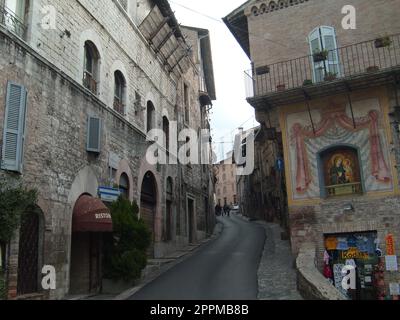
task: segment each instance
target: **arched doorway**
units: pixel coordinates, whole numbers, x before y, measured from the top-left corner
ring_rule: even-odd
[[[130,187],[129,178],[127,174],[125,173],[123,173],[120,178],[119,183],[119,188],[121,192],[121,193],[124,198],[129,200],[129,195]]]
[[[95,198],[85,193],[79,198],[74,206],[72,224],[71,249],[70,276],[70,287],[69,294],[76,295],[92,293],[99,293],[102,281],[103,236],[112,232],[112,218],[109,210],[100,199]]]
[[[171,177],[170,176],[167,180],[166,191],[166,205],[165,226],[165,241],[168,242],[173,240],[173,181]]]
[[[40,214],[40,210],[37,208],[33,208],[23,215],[20,228],[20,230],[18,260],[18,273],[17,292],[18,296],[40,292],[39,288],[40,270],[39,265],[41,264],[40,257],[40,249],[43,242],[43,238],[40,231],[42,229],[41,225],[42,221]]]
[[[155,229],[155,221],[157,206],[157,189],[156,180],[152,172],[148,171],[144,176],[141,189],[141,198],[140,215],[148,227],[152,234],[152,244],[149,251],[149,256],[154,256]]]

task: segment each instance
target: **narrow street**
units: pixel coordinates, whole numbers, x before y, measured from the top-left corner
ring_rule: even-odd
[[[266,237],[264,228],[256,223],[247,222],[235,216],[221,218],[219,221],[223,224],[223,229],[219,238],[198,251],[195,255],[170,270],[130,298],[132,300],[256,300],[258,293],[257,273]]]

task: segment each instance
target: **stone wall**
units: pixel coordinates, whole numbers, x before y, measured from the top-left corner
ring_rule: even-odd
[[[156,215],[156,255],[160,257],[166,255],[180,247],[188,244],[187,232],[178,235],[169,243],[163,242],[166,183],[168,176],[173,178],[175,200],[173,224],[177,223],[179,210],[181,230],[187,230],[186,204],[185,193],[190,192],[195,196],[197,203],[197,224],[200,231],[199,238],[206,236],[204,224],[207,214],[202,197],[208,192],[201,192],[199,180],[209,177],[207,169],[204,176],[197,174],[197,179],[188,179],[184,190],[182,176],[186,169],[182,165],[150,166],[144,159],[149,144],[143,131],[136,123],[112,110],[101,98],[94,95],[85,89],[66,72],[61,71],[49,61],[0,26],[0,96],[4,102],[7,82],[12,81],[25,86],[28,92],[23,181],[28,188],[37,188],[39,192],[39,204],[44,216],[44,264],[53,265],[57,272],[57,289],[50,292],[50,299],[63,298],[68,292],[69,287],[71,228],[72,212],[75,201],[85,192],[97,197],[97,186],[108,186],[110,182],[108,157],[112,152],[121,160],[116,174],[127,173],[131,185],[130,198],[140,203],[140,196],[142,179],[145,173],[150,170],[156,178],[159,197]],[[102,142],[101,153],[97,155],[86,152],[87,115],[95,115],[103,119]],[[17,241],[9,247],[14,256],[10,259],[9,274],[10,297],[15,297],[17,284],[18,246]],[[0,111],[0,141],[2,141],[4,118],[4,103]],[[181,106],[178,102],[176,111],[173,103],[170,121],[177,119]],[[173,101],[180,101],[178,90],[174,89],[170,93]],[[200,120],[194,111],[193,125]],[[155,87],[150,91],[156,95],[159,89]],[[165,102],[165,97],[160,94],[159,99]],[[198,105],[193,103],[193,109],[198,110]],[[118,182],[119,177],[115,176],[113,181]],[[142,83],[147,81],[141,80],[134,83]],[[165,106],[171,105],[169,101]]]
[[[308,300],[348,300],[325,278],[324,278],[315,265],[316,258],[315,253],[315,249],[304,247],[300,252],[297,258],[296,262],[298,277],[298,289],[303,297]]]

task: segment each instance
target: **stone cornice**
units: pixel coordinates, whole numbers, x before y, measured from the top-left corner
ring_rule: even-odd
[[[253,3],[246,8],[245,13],[246,16],[261,16],[266,14],[270,14],[274,12],[278,11],[291,7],[295,6],[300,5],[309,1],[310,0],[277,0],[273,1],[260,1]]]

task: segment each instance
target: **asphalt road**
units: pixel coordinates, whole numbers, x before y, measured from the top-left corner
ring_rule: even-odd
[[[257,224],[244,221],[237,216],[229,217],[220,218],[223,228],[221,235],[215,240],[205,246],[189,258],[173,268],[132,296],[129,300],[257,300],[258,286],[257,273],[266,238],[265,229]]]

